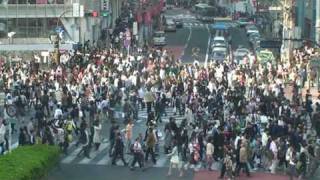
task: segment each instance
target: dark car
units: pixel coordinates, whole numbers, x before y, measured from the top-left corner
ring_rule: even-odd
[[[183,27],[183,23],[181,19],[174,19],[175,25],[176,23],[176,28],[182,28]]]

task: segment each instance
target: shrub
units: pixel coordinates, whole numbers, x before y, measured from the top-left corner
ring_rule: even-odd
[[[19,147],[8,154],[0,157],[0,180],[37,180],[42,178],[47,175],[51,168],[52,168],[57,164],[59,160],[59,156],[60,152],[58,147],[45,145],[35,145],[33,146],[25,146]]]

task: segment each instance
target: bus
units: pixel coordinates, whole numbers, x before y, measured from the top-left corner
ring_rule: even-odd
[[[206,22],[212,22],[214,21],[214,17],[217,10],[216,9],[216,8],[205,3],[197,3],[192,9],[195,14],[196,14],[196,18],[201,21]]]
[[[225,38],[228,43],[231,43],[231,35],[230,31],[232,27],[228,24],[230,23],[224,22],[218,22],[220,21],[216,22],[215,23],[210,25],[210,29],[211,37],[213,38],[218,36],[223,37]]]

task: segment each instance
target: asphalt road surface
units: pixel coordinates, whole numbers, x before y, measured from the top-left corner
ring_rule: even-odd
[[[180,58],[183,63],[193,63],[194,59],[192,55],[192,51],[195,47],[200,49],[198,61],[203,64],[208,59],[210,51],[209,47],[211,35],[210,30],[210,23],[201,22],[195,18],[195,15],[186,10],[178,9],[173,10],[168,10],[165,14],[166,18],[169,19],[177,18],[181,19],[183,23],[183,27],[179,29],[175,32],[170,32],[166,33],[167,44],[168,44],[165,48],[170,50],[176,58]],[[232,37],[232,41],[231,45],[232,51],[235,51],[238,47],[242,47],[250,49],[250,45],[244,29],[245,28],[233,27],[230,32]],[[234,22],[229,22],[232,24]]]
[[[179,50],[174,52],[175,56],[181,59],[183,63],[192,63],[195,61],[192,57],[192,48],[198,48],[200,49],[198,62],[204,62],[208,51],[208,44],[210,33],[208,28],[208,24],[198,21],[193,14],[186,10],[178,9],[173,10],[168,10],[165,14],[167,19],[173,18],[177,18],[181,19],[183,23],[183,27],[179,29],[175,32],[170,32],[166,34],[167,44],[168,44],[166,48],[173,48],[173,50]]]

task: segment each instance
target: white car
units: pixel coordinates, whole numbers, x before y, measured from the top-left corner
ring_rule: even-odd
[[[245,27],[246,25],[251,24],[250,20],[246,18],[239,18],[238,21],[237,21],[240,27]]]
[[[222,47],[220,46],[227,47],[227,43],[224,37],[222,36],[217,36],[215,37],[214,37],[212,41],[211,46],[213,48],[217,46]]]
[[[257,27],[253,25],[254,26],[250,26],[246,28],[246,32],[247,36],[248,36],[253,33],[258,33],[259,35],[259,31]]]
[[[163,31],[156,31],[153,36],[153,45],[156,46],[164,46],[166,45],[166,41],[165,32]]]
[[[223,61],[227,60],[228,56],[228,49],[225,47],[215,47],[212,49],[211,58],[212,60],[218,62],[222,63]]]
[[[176,26],[175,22],[171,19],[167,19],[165,25],[165,31],[168,32],[175,32],[176,30]]]
[[[240,64],[242,64],[245,57],[249,55],[250,53],[250,51],[248,49],[244,48],[238,48],[234,53],[234,59],[235,63]]]

